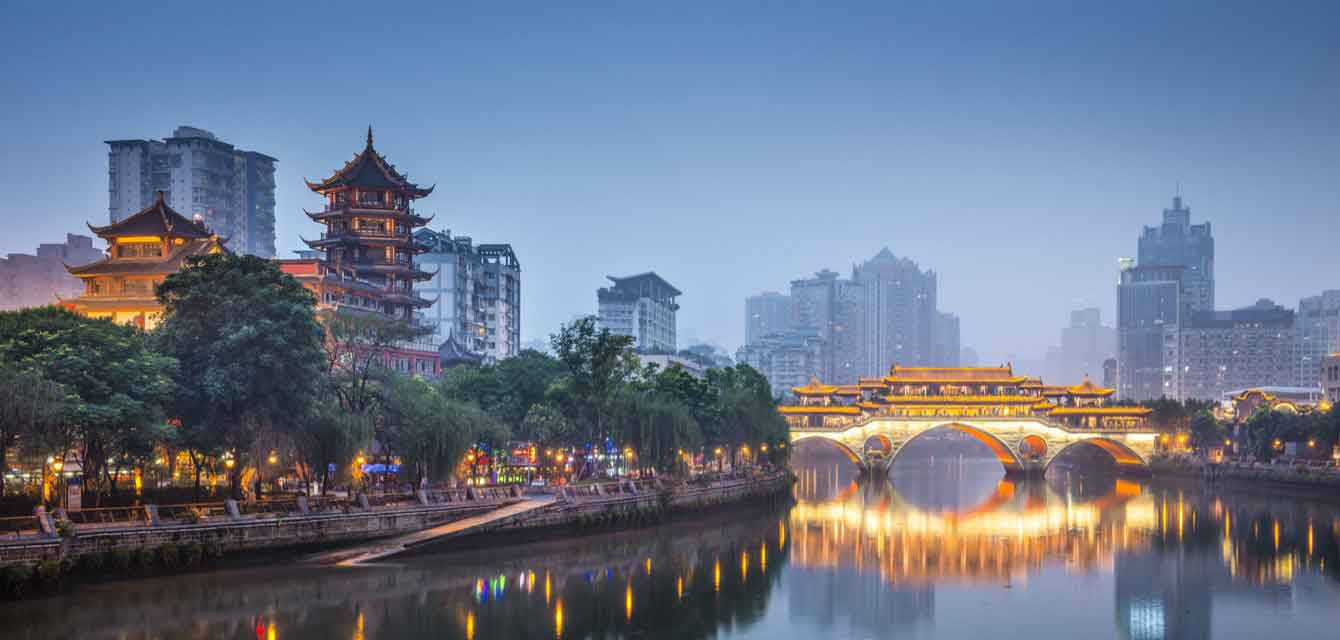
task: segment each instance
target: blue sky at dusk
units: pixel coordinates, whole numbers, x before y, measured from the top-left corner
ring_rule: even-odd
[[[373,125],[378,149],[415,181],[438,187],[418,208],[437,215],[432,227],[514,246],[523,265],[523,340],[543,337],[576,314],[592,312],[604,276],[655,270],[681,289],[680,334],[735,348],[743,339],[743,298],[827,267],[843,272],[885,247],[939,273],[940,307],[962,316],[962,341],[990,359],[1039,354],[1058,337],[1070,309],[1097,304],[1113,322],[1117,257],[1133,255],[1141,224],[1156,224],[1179,182],[1195,222],[1211,220],[1216,238],[1218,305],[1232,308],[1269,296],[1286,305],[1340,284],[1340,36],[1340,3],[780,3],[247,3],[177,4],[12,2],[0,30],[3,160],[0,253],[22,252],[107,221],[107,139],[165,137],[179,124],[209,129],[229,143],[278,157],[277,245],[284,256],[320,231],[300,210],[321,205],[301,179],[326,177],[362,148],[366,126]]]

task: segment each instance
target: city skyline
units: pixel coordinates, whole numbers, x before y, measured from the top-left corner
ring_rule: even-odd
[[[589,292],[608,274],[656,270],[684,289],[679,333],[732,348],[743,343],[743,299],[826,267],[839,271],[884,247],[938,270],[941,305],[961,316],[963,342],[990,364],[1013,354],[1043,354],[1070,310],[1093,306],[1114,319],[1117,257],[1134,257],[1133,236],[1180,192],[1198,219],[1213,222],[1217,244],[1215,307],[1232,310],[1267,296],[1287,307],[1334,286],[1340,262],[1324,230],[1336,214],[1337,127],[1328,110],[1336,101],[1335,6],[1298,4],[1287,13],[1244,4],[1235,11],[1202,12],[1195,5],[1095,8],[1085,15],[1039,7],[927,11],[871,7],[763,12],[742,6],[686,12],[645,8],[542,10],[518,16],[496,8],[414,6],[412,25],[349,25],[315,12],[280,6],[266,24],[244,24],[239,11],[201,8],[196,31],[159,30],[148,40],[121,36],[154,20],[146,8],[91,6],[65,17],[22,6],[3,29],[6,54],[30,59],[2,90],[12,115],[0,127],[6,139],[4,188],[42,195],[0,211],[25,223],[0,244],[0,253],[21,253],[106,221],[107,138],[160,136],[180,124],[204,127],[241,148],[256,148],[283,159],[276,172],[277,255],[290,257],[308,223],[301,210],[319,205],[300,181],[320,178],[370,122],[388,156],[440,184],[421,209],[438,215],[433,226],[512,244],[529,269],[521,341],[544,337],[575,314],[594,312]],[[349,91],[339,80],[368,72],[413,99],[388,101],[376,91]],[[376,56],[322,45],[367,30],[389,37]],[[208,53],[189,43],[226,32],[271,45]],[[76,65],[89,71],[76,82],[49,79]],[[1049,282],[1029,289],[1030,305],[1013,302],[1028,282]],[[149,51],[171,48],[180,56],[150,56]]]

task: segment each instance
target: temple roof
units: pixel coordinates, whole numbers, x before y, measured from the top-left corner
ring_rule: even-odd
[[[835,385],[828,385],[822,384],[816,376],[811,376],[810,380],[806,386],[793,388],[793,392],[797,395],[827,395],[836,392],[839,388]]]
[[[989,382],[1018,384],[1028,379],[1022,376],[1015,376],[1009,364],[996,367],[907,367],[894,364],[890,369],[890,374],[883,379],[887,382],[945,382],[949,383],[966,382]]]
[[[310,189],[318,193],[352,187],[362,187],[403,191],[415,198],[425,197],[433,191],[433,186],[422,188],[411,182],[381,155],[377,153],[373,145],[372,129],[369,125],[366,147],[342,168],[336,171],[331,177],[319,182],[305,181]]]
[[[1113,394],[1116,390],[1103,388],[1096,385],[1086,375],[1080,384],[1075,386],[1070,387],[1066,390],[1072,395],[1081,396],[1107,396]]]
[[[1135,417],[1148,416],[1153,410],[1145,407],[1131,406],[1105,406],[1103,407],[1058,407],[1050,410],[1048,415],[1098,415],[1131,416]]]
[[[106,257],[99,261],[76,267],[66,266],[67,271],[72,275],[83,277],[102,275],[125,275],[170,274],[180,271],[183,267],[187,258],[226,250],[223,245],[226,240],[212,237],[197,238],[183,244],[174,246],[167,256],[159,260],[120,259],[113,257]]]
[[[214,234],[202,224],[186,218],[165,204],[162,191],[158,191],[154,203],[148,207],[126,218],[108,225],[100,226],[86,225],[93,233],[105,239],[123,236],[150,236],[194,238],[209,238]]]
[[[861,414],[861,408],[856,406],[805,406],[784,406],[778,407],[778,411],[783,414],[830,414],[857,415]]]

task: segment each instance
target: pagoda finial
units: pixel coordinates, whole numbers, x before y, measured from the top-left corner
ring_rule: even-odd
[[[373,145],[373,136],[372,127],[369,123],[367,135],[367,145],[370,149]]]

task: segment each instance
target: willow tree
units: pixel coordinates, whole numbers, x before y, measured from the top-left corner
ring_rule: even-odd
[[[21,440],[32,442],[39,439],[49,426],[63,420],[68,394],[62,386],[44,378],[38,371],[20,369],[10,364],[0,364],[0,461],[7,460],[8,451]],[[6,474],[0,472],[0,496],[4,495]]]
[[[314,317],[315,298],[297,280],[281,272],[273,262],[261,258],[220,253],[189,258],[183,270],[166,278],[157,288],[157,296],[166,307],[157,342],[163,352],[179,360],[178,390],[172,403],[173,417],[210,430],[218,436],[222,448],[237,459],[229,474],[232,496],[240,498],[240,478],[249,452],[267,429],[285,429],[290,420],[310,413],[325,374],[324,332]]]
[[[491,437],[496,425],[485,418],[484,413],[475,405],[447,398],[437,387],[420,379],[403,376],[394,376],[387,379],[381,414],[383,424],[381,441],[388,451],[401,460],[401,473],[416,486],[423,480],[442,480],[447,478],[464,456],[471,444],[481,438]]]

